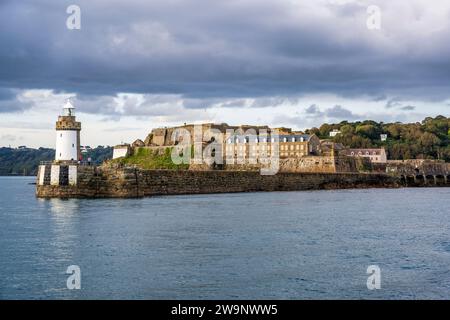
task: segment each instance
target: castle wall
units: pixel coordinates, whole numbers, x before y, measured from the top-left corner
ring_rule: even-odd
[[[38,197],[50,198],[55,197],[63,198],[80,197],[138,197],[158,195],[199,194],[237,192],[310,190],[378,187],[399,187],[399,180],[395,177],[383,174],[339,173],[279,173],[275,175],[262,175],[255,171],[228,171],[224,170],[210,171],[142,170],[134,168],[115,168],[84,166],[78,166],[77,171],[77,184],[67,183],[65,179],[61,179],[59,185],[50,184],[46,179],[38,179],[36,193]],[[41,170],[45,170],[43,176],[53,173],[50,166],[41,166],[38,177],[42,175]]]
[[[450,174],[450,163],[446,163],[443,161],[420,159],[413,159],[409,160],[391,160],[387,161],[386,168],[386,172],[391,174],[402,175],[439,175],[446,176]]]

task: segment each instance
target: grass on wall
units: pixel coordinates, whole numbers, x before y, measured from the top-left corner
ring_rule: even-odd
[[[189,168],[189,164],[176,164],[172,162],[171,155],[172,149],[168,148],[163,151],[165,152],[161,154],[157,151],[154,151],[148,148],[137,148],[134,154],[128,157],[115,159],[113,162],[118,163],[125,165],[135,165],[140,168],[145,169],[161,169],[182,170],[186,170]]]

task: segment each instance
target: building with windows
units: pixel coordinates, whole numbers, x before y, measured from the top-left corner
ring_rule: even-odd
[[[282,158],[296,158],[318,154],[320,145],[320,140],[316,135],[300,134],[296,134],[269,135],[255,135],[241,136],[235,135],[227,137],[224,150],[226,159],[249,158],[247,159],[268,158],[275,156]]]
[[[332,137],[334,137],[341,133],[342,132],[336,129],[333,129],[333,130],[329,132],[329,136]]]
[[[369,158],[372,163],[386,163],[387,161],[387,157],[386,152],[384,148],[374,149],[375,148],[370,148],[368,149],[346,149],[343,151],[344,155],[351,157],[364,157]]]

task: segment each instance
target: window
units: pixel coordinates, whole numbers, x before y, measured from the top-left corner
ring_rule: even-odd
[[[72,146],[73,149],[75,147],[73,143]]]

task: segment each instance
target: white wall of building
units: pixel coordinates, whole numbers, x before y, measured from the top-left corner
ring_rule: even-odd
[[[55,160],[80,160],[76,158],[78,154],[77,150],[78,140],[77,142],[78,136],[78,132],[75,130],[56,130],[56,149]]]
[[[77,185],[77,166],[73,165],[68,167],[68,173],[69,185],[73,186]]]
[[[50,180],[51,178],[50,184],[53,185],[59,185],[60,167],[59,165],[52,165],[51,168],[51,173]]]
[[[45,165],[40,165],[39,168],[39,183],[37,184],[41,185],[44,185],[45,169]]]
[[[114,147],[113,152],[113,159],[120,158],[120,157],[124,157],[128,156],[128,148],[124,147]]]

